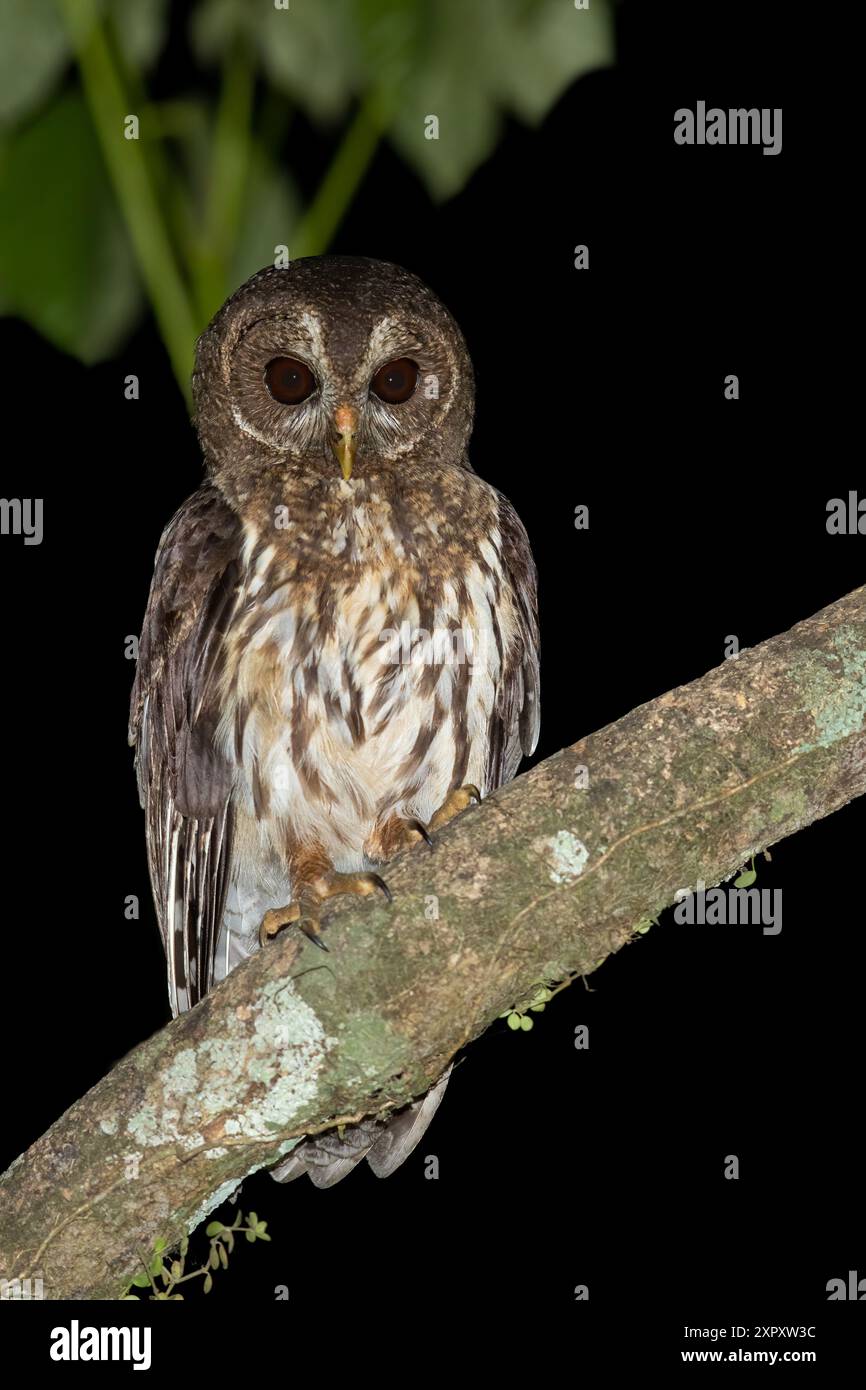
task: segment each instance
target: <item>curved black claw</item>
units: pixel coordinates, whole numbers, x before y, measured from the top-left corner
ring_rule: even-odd
[[[298,923],[299,928],[309,941],[325,952],[329,952],[329,948],[323,938],[318,923],[305,918]]]
[[[371,873],[366,876],[384,895],[389,903],[393,903],[393,894],[385,881],[377,873]]]
[[[411,818],[406,821],[409,828],[413,829],[418,832],[424,841],[432,848],[434,843],[433,838],[427,826],[419,818]]]

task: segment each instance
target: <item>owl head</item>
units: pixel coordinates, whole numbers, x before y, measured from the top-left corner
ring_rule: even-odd
[[[297,260],[285,269],[268,267],[255,274],[226,302],[198,342],[193,385],[197,426],[208,470],[217,477],[244,469],[306,468],[322,479],[346,479],[419,461],[429,468],[439,463],[467,466],[465,448],[471,428],[474,396],[472,367],[461,332],[447,309],[417,277],[394,265],[365,258],[324,256]]]

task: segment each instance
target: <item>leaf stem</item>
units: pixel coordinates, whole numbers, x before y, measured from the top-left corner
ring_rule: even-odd
[[[226,297],[228,267],[236,242],[252,155],[251,123],[255,82],[255,70],[247,45],[239,41],[230,51],[225,63],[222,88],[216,117],[210,167],[210,178],[204,220],[204,230],[195,272],[197,297],[204,319],[209,320]]]
[[[189,408],[192,404],[190,378],[197,327],[190,296],[180,272],[139,141],[124,139],[124,120],[130,112],[122,80],[93,0],[60,0],[74,46],[88,104],[116,196],[121,209],[149,297],[179,385]]]
[[[312,202],[301,222],[291,248],[292,259],[324,253],[340,224],[373,157],[386,124],[385,104],[380,94],[374,90],[364,98]]]

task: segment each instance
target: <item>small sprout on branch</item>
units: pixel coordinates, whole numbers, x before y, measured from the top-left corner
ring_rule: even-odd
[[[653,925],[658,926],[659,924],[658,916],[641,919],[634,927],[634,931],[639,934],[644,934],[648,932]]]
[[[185,1273],[185,1263],[189,1248],[189,1236],[184,1236],[180,1241],[178,1255],[166,1265],[167,1242],[163,1237],[156,1240],[153,1252],[147,1261],[141,1259],[142,1269],[132,1280],[132,1288],[150,1289],[149,1300],[184,1300],[184,1294],[175,1291],[178,1285],[194,1279],[203,1278],[203,1293],[208,1294],[213,1288],[213,1271],[228,1268],[229,1256],[234,1248],[235,1233],[243,1233],[248,1242],[270,1241],[266,1223],[253,1212],[246,1217],[239,1211],[230,1227],[217,1220],[208,1223],[204,1231],[210,1242],[206,1260],[197,1268]],[[123,1299],[138,1301],[138,1294],[128,1292]]]
[[[526,1015],[530,1012],[539,1013],[544,1011],[546,1005],[557,991],[552,989],[538,981],[539,987],[527,1005],[520,1009],[514,1008],[505,1011],[498,1017],[506,1019],[509,1028],[515,1031],[529,1032],[534,1027],[534,1021]]]

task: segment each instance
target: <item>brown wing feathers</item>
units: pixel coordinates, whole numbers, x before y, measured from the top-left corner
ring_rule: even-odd
[[[192,1006],[207,992],[213,977],[214,954],[226,891],[231,849],[230,795],[234,780],[234,768],[216,748],[214,736],[219,718],[218,685],[223,634],[236,600],[240,523],[214,487],[206,485],[180,508],[162,536],[142,634],[132,695],[129,739],[135,746],[140,799],[145,810],[149,868],[168,963],[170,999],[174,1013]]]
[[[527,534],[515,510],[507,499],[499,496],[499,522],[501,558],[504,575],[511,585],[517,612],[517,634],[507,647],[500,628],[496,636],[502,652],[503,672],[490,725],[487,786],[491,790],[510,780],[515,774],[522,757],[530,755],[536,747],[540,722],[537,599],[536,571]]]

